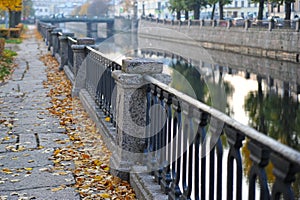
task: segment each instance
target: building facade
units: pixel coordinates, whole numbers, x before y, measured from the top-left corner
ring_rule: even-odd
[[[59,13],[63,13],[66,15],[70,13],[76,6],[79,6],[86,2],[86,0],[47,0],[49,1],[41,0],[32,0],[33,4],[33,7],[35,11],[35,16],[39,17],[42,16],[47,16],[54,15]]]

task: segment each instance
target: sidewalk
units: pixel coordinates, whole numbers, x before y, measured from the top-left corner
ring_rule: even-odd
[[[18,65],[8,83],[0,87],[0,190],[0,199],[69,199],[71,200],[80,199],[73,186],[75,182],[72,172],[74,165],[70,160],[63,163],[71,169],[63,173],[52,173],[50,169],[54,165],[53,160],[49,159],[53,154],[56,148],[60,148],[71,144],[69,143],[61,144],[56,141],[61,140],[67,140],[68,136],[64,133],[64,129],[59,127],[59,120],[49,114],[48,107],[50,107],[50,97],[47,97],[50,88],[45,89],[43,86],[43,81],[47,80],[46,71],[46,66],[38,59],[42,54],[46,54],[47,47],[43,43],[39,42],[35,39],[34,29],[30,27],[30,29],[27,34],[29,38],[25,40],[14,49],[18,54],[16,61]],[[60,191],[55,189],[63,185],[67,186]]]

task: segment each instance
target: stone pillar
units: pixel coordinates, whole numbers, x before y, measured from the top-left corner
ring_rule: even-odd
[[[202,27],[205,26],[205,20],[203,18],[200,22],[200,26]]]
[[[210,21],[212,22],[212,27],[216,27],[217,23],[217,21],[215,20]]]
[[[295,29],[298,33],[300,29],[300,20],[299,18],[296,22],[296,23]]]
[[[274,19],[270,19],[272,20],[269,20],[269,22],[268,26],[269,24],[268,29],[269,31],[273,31],[271,30],[275,27],[275,23]]]
[[[232,20],[228,20],[227,27],[229,30],[232,26]]]
[[[52,31],[56,28],[54,26],[50,26],[47,28],[46,39],[46,45],[48,45],[48,51],[52,50],[51,49],[52,43],[52,37],[51,35]]]
[[[63,33],[63,35],[61,36],[59,36],[60,46],[60,53],[61,61],[59,69],[60,71],[63,70],[64,66],[68,64],[68,37],[74,37],[74,33]]]
[[[145,134],[146,126],[146,90],[147,82],[144,80],[143,75],[148,74],[155,77],[160,80],[164,79],[162,74],[163,64],[149,59],[124,59],[122,66],[122,70],[114,71],[112,75],[116,81],[116,89],[117,93],[116,98],[116,107],[118,108],[116,111],[117,133],[116,142],[117,146],[111,157],[110,164],[110,173],[124,180],[129,180],[129,176],[132,166],[137,165],[143,165],[142,163],[144,159],[144,151],[146,148]]]
[[[57,33],[62,32],[62,29],[56,29],[58,28],[54,29],[51,33],[52,46],[53,46],[52,52],[52,56],[56,56],[54,55],[58,52],[59,48],[59,42],[58,38],[59,34]]]
[[[74,96],[78,96],[80,90],[85,87],[85,74],[80,74],[80,77],[77,77],[80,68],[87,55],[86,46],[91,46],[95,44],[95,39],[93,38],[79,38],[78,40],[77,38],[77,43],[76,45],[72,45],[71,47],[73,51],[74,56],[73,57],[73,71],[76,82],[74,85],[72,92],[73,97]],[[82,73],[84,73],[85,69],[84,68]]]
[[[251,25],[251,21],[248,19],[246,19],[245,22],[245,30],[248,30],[249,29]]]

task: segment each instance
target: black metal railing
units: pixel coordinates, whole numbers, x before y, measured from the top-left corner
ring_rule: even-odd
[[[169,195],[169,199],[223,199],[257,199],[255,192],[259,193],[260,199],[300,199],[299,185],[300,159],[300,153],[247,126],[241,124],[224,114],[167,86],[148,75],[144,78],[150,82],[147,92],[147,102],[146,119],[149,126],[146,131],[147,141],[146,157],[149,162],[148,167],[161,187],[163,192]],[[249,152],[251,163],[249,167],[245,168],[241,154],[242,148]],[[248,177],[248,185],[243,184],[242,178],[245,173]],[[164,113],[159,109],[155,109],[150,113],[153,105],[163,107]],[[273,166],[272,174],[266,172],[268,166]],[[273,183],[268,176],[275,177]],[[243,193],[246,188],[248,196]],[[166,118],[161,117],[166,114]]]
[[[148,84],[146,94],[147,101],[146,112],[146,144],[145,155],[148,167],[155,179],[169,199],[223,199],[258,199],[255,193],[259,193],[260,199],[300,199],[300,152],[290,148],[255,130],[236,121],[224,114],[160,82],[150,76],[146,75],[144,77]],[[86,72],[85,87],[101,110],[112,124],[116,125],[115,112],[116,108],[115,81],[112,75],[112,71],[121,69],[120,65],[109,59],[91,47],[85,46],[86,54],[85,60]],[[68,37],[68,65],[74,74],[73,52],[71,46],[78,43],[73,37]],[[246,168],[242,155],[242,151],[246,151],[251,163]],[[48,27],[44,27],[45,37],[49,37]],[[248,185],[243,184],[243,175],[247,176]],[[246,188],[249,194],[245,197],[244,192]],[[151,109],[156,106],[163,109]],[[270,168],[274,169],[271,174]]]
[[[116,107],[114,102],[116,98],[113,98],[114,92],[116,92],[115,84],[115,80],[112,76],[112,71],[121,69],[121,66],[115,62],[107,58],[99,52],[90,47],[87,46],[88,52],[86,59],[86,87],[91,96],[93,97],[96,103],[103,112],[106,117],[109,117],[109,121],[115,124],[115,111]]]

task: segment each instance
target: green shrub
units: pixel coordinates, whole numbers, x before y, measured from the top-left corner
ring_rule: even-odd
[[[9,75],[12,70],[13,65],[14,67],[13,61],[13,57],[17,55],[17,53],[13,51],[6,49],[5,49],[0,57],[0,81],[3,81],[6,76]]]

